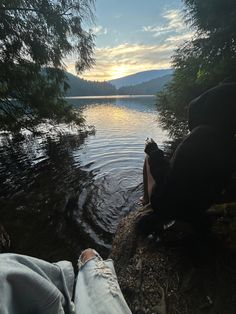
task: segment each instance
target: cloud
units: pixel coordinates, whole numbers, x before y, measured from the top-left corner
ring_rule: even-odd
[[[184,41],[188,40],[193,36],[193,32],[188,29],[185,24],[180,10],[168,10],[163,13],[163,17],[165,21],[162,25],[151,25],[143,27],[143,31],[152,34],[155,40],[151,39],[155,44],[125,43],[117,45],[104,47],[95,49],[95,56],[96,64],[91,70],[83,73],[82,77],[89,80],[96,80],[100,81],[113,79],[146,70],[167,68],[171,67],[171,57],[178,46]],[[73,59],[66,61],[68,67],[68,71],[72,72]],[[105,30],[102,26],[98,26],[94,31],[101,35]],[[115,44],[115,38],[113,42]]]
[[[167,10],[163,15],[164,18],[168,21],[167,26],[170,29],[174,30],[178,32],[184,31],[186,29],[186,25],[184,21],[182,11],[180,10]]]
[[[98,35],[96,36],[101,35],[106,35],[107,33],[107,28],[102,27],[104,26],[98,25],[96,26],[91,29],[93,34]]]
[[[133,44],[124,43],[120,45],[112,47],[108,47],[100,48],[96,49],[95,53],[96,59],[96,64],[92,70],[87,71],[82,75],[85,79],[92,80],[108,80],[120,77],[141,71],[154,69],[169,68],[170,66],[170,58],[173,52],[174,46],[169,44],[155,45]]]
[[[163,17],[166,21],[167,22],[162,25],[153,25],[145,26],[143,27],[143,31],[153,33],[153,37],[157,37],[164,33],[177,32],[181,32],[185,30],[186,26],[183,20],[182,14],[180,10],[169,10],[164,12]]]
[[[189,40],[193,37],[194,34],[192,32],[188,32],[188,33],[178,35],[170,36],[167,38],[166,37],[166,42],[169,42],[173,44],[175,43],[175,44],[179,45],[181,42]]]
[[[144,26],[143,29],[144,32],[148,32],[150,33],[156,38],[162,35],[166,36],[165,37],[164,41],[167,42],[176,43],[174,44],[178,45],[185,40],[189,39],[193,36],[193,32],[188,28],[187,27],[184,21],[183,15],[181,10],[180,10],[174,9],[176,10],[168,10],[164,12],[162,16],[166,21],[164,24],[160,25],[154,25]]]

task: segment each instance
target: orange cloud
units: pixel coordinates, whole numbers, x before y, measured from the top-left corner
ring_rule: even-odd
[[[114,47],[110,47],[98,48],[95,51],[95,56],[96,62],[95,66],[91,69],[83,73],[82,77],[89,80],[95,80],[100,81],[113,79],[135,73],[141,71],[154,69],[169,68],[170,66],[170,58],[175,47],[171,44],[154,45],[132,44],[125,43]],[[73,66],[73,60],[68,61],[66,62],[68,71],[74,73]]]

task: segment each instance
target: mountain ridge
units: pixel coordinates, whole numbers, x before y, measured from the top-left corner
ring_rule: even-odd
[[[122,87],[118,89],[119,95],[154,95],[163,89],[167,83],[171,80],[172,76],[172,74],[167,74],[167,75],[150,80],[149,81],[134,85],[126,86]]]
[[[125,86],[128,86],[140,84],[148,81],[154,79],[161,77],[166,75],[173,74],[173,69],[162,69],[158,70],[150,70],[139,72],[123,77],[112,80],[109,80],[108,82],[115,86],[118,89]]]
[[[134,95],[141,95],[139,94],[150,95],[155,94],[159,91],[163,89],[164,85],[171,80],[172,74],[164,75],[154,79],[150,79],[144,82],[137,84],[130,85],[121,87],[122,88],[117,88],[108,81],[101,82],[95,81],[88,81],[81,78],[70,73],[66,72],[66,76],[68,80],[70,87],[65,96],[71,97],[80,96],[98,96],[121,95],[125,95],[125,94],[129,95],[133,94]],[[149,72],[148,70],[144,72]],[[142,71],[138,73],[143,73]]]

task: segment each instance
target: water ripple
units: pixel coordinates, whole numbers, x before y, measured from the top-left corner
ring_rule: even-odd
[[[24,254],[28,253],[37,256],[36,249],[44,251],[47,245],[49,257],[53,248],[57,253],[60,238],[63,255],[57,259],[66,258],[65,249],[73,251],[73,256],[83,248],[87,246],[92,246],[100,250],[108,250],[120,219],[129,212],[138,207],[138,201],[142,193],[142,168],[144,156],[144,142],[147,137],[153,137],[160,146],[167,137],[158,125],[158,116],[156,110],[154,98],[145,98],[95,99],[71,100],[76,107],[83,112],[88,125],[95,125],[96,133],[85,138],[63,135],[53,140],[51,137],[29,139],[18,141],[9,146],[3,139],[0,146],[0,181],[1,185],[0,204],[5,223],[12,234],[16,234],[13,242],[18,251]],[[37,240],[37,245],[30,244],[36,236]]]
[[[73,156],[75,163],[80,165],[83,170],[93,173],[93,181],[86,186],[86,194],[84,191],[83,201],[80,205],[81,216],[80,221],[86,221],[86,229],[91,231],[91,236],[101,243],[98,235],[109,242],[116,229],[121,217],[138,206],[138,200],[142,193],[142,169],[144,157],[144,142],[147,137],[153,137],[160,146],[167,137],[158,125],[157,118],[157,114],[153,99],[144,99],[144,103],[140,104],[137,100],[128,105],[127,100],[120,100],[112,103],[98,102],[84,107],[83,112],[86,118],[88,124],[94,124],[96,129],[96,134],[87,139],[82,149],[74,152]]]

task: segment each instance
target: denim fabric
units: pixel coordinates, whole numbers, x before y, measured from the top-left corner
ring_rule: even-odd
[[[118,283],[115,271],[112,260],[108,260],[104,261],[98,255],[96,257],[90,260],[81,266],[78,276],[76,285],[75,298],[75,303],[76,313],[87,314],[132,314],[123,296]]]
[[[71,262],[63,261],[52,264],[42,260],[27,256],[12,254],[0,254],[0,314],[70,314],[74,313],[81,314],[131,314],[122,294],[117,280],[112,260],[103,261],[100,256],[96,252],[96,257],[88,261],[84,264],[80,264],[79,274],[77,278],[75,296],[75,304],[71,301],[74,283],[74,272]]]
[[[57,314],[72,313],[73,309],[73,304],[71,300],[73,289],[74,277],[74,273],[72,265],[70,262],[64,261],[52,264],[42,260],[27,256],[12,254],[0,254],[0,314],[42,314]]]

